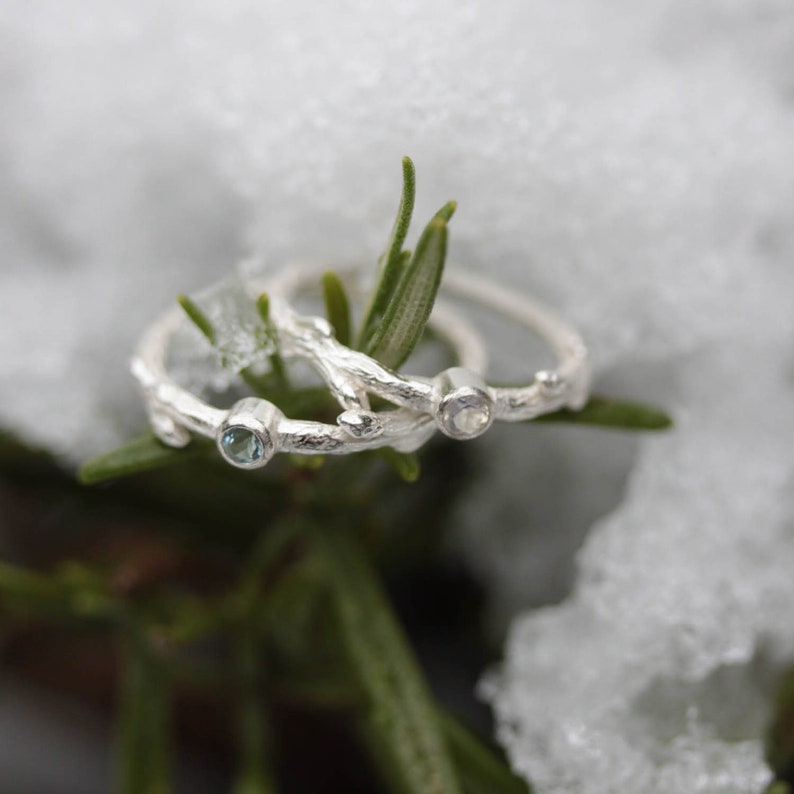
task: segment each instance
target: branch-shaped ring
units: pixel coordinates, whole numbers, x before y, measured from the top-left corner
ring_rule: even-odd
[[[299,291],[316,283],[319,269],[309,266],[296,266],[277,273],[265,285],[271,297],[272,315],[286,351],[307,359],[324,378],[329,388],[345,411],[338,420],[355,437],[366,424],[366,432],[378,432],[376,422],[365,421],[362,425],[361,416],[368,417],[367,393],[375,394],[397,405],[432,416],[438,428],[447,436],[460,440],[473,438],[485,432],[494,420],[523,421],[566,407],[580,409],[589,395],[590,372],[586,347],[578,332],[549,309],[529,296],[504,288],[481,276],[456,272],[446,274],[442,289],[450,293],[481,304],[523,325],[544,339],[558,357],[557,368],[539,370],[529,385],[513,387],[490,387],[483,378],[486,360],[479,336],[442,300],[437,301],[431,320],[437,333],[458,342],[460,366],[445,370],[432,379],[395,373],[363,353],[351,350],[317,328],[291,308],[290,302]]]
[[[370,410],[368,393],[372,392],[412,412],[427,414],[427,406],[432,399],[435,386],[431,379],[419,377],[406,378],[392,371],[365,354],[350,349],[336,340],[328,323],[323,318],[299,315],[279,293],[270,291],[270,317],[278,334],[280,354],[288,358],[301,358],[307,361],[323,379],[332,394],[344,410],[337,418],[337,422],[355,439],[372,438],[384,431],[383,418],[391,415],[392,411],[377,413]],[[487,367],[487,354],[480,338],[456,312],[442,302],[436,305],[430,325],[452,349],[460,364],[455,370],[480,373]],[[278,287],[278,284],[256,282],[256,286]]]
[[[436,432],[431,416],[407,406],[378,413],[370,411],[367,395],[346,373],[343,360],[332,362],[332,357],[341,351],[352,352],[335,341],[329,324],[324,319],[300,316],[286,309],[275,314],[281,321],[277,329],[282,352],[286,355],[307,357],[333,384],[332,390],[347,410],[339,416],[337,425],[314,421],[289,419],[273,402],[257,397],[244,398],[227,410],[212,406],[175,382],[167,373],[166,358],[173,334],[187,318],[175,307],[149,328],[141,340],[131,363],[131,370],[143,390],[151,426],[158,438],[169,446],[182,447],[189,444],[192,432],[215,439],[221,455],[232,465],[246,469],[262,467],[279,451],[305,454],[344,454],[386,446],[405,452],[417,450]],[[438,330],[461,362],[474,367],[484,366],[484,350],[480,341],[460,318],[449,318],[448,328]]]

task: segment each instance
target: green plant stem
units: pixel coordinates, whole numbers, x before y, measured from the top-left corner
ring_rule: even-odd
[[[233,635],[233,650],[237,687],[238,768],[232,794],[272,794],[276,790],[270,774],[267,753],[269,742],[269,727],[267,717],[267,707],[263,691],[263,680],[265,661],[257,624],[254,620],[245,620]]]
[[[266,660],[262,635],[272,601],[272,589],[263,594],[265,584],[296,538],[295,522],[283,521],[262,532],[251,550],[235,591],[230,596],[230,611],[238,616],[231,633],[233,661],[237,686],[238,768],[232,794],[273,794],[276,790],[270,771],[267,749],[270,743],[268,711],[264,688]],[[284,575],[282,581],[292,582],[293,568]]]
[[[116,620],[122,615],[123,606],[108,591],[102,578],[85,566],[75,563],[63,565],[51,574],[33,571],[0,561],[0,606],[27,617],[56,619],[71,618],[87,620],[97,620],[104,624]]]
[[[563,409],[528,420],[534,423],[561,423],[586,424],[616,429],[655,431],[669,429],[673,424],[671,417],[660,408],[646,404],[597,396],[592,396],[581,410]]]
[[[165,662],[152,646],[151,638],[136,626],[130,625],[122,637],[123,675],[120,702],[118,712],[119,794],[167,794],[172,791],[171,772],[171,723],[170,678]]]
[[[513,773],[502,755],[493,749],[452,715],[442,709],[437,709],[438,720],[463,789],[466,794],[532,794],[528,783]],[[315,708],[351,709],[359,705],[360,698],[357,689],[348,682],[330,679],[323,681],[304,681],[287,678],[277,683],[283,696]]]
[[[447,750],[430,692],[407,641],[367,560],[354,539],[346,532],[332,526],[308,529],[312,544],[326,570],[342,638],[353,674],[367,699],[368,706],[367,723],[374,756],[392,789],[406,794],[458,794],[461,790]]]

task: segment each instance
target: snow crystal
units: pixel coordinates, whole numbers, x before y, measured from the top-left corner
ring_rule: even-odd
[[[513,763],[545,792],[662,791],[754,791],[766,777],[760,748],[766,680],[793,645],[783,614],[791,599],[791,446],[794,157],[794,9],[788,0],[647,0],[483,2],[317,3],[258,0],[35,3],[7,0],[0,11],[0,255],[0,424],[76,463],[142,428],[145,416],[126,364],[140,330],[181,292],[193,293],[224,276],[247,254],[276,264],[294,259],[375,262],[396,210],[400,156],[410,153],[418,169],[418,220],[452,197],[460,202],[451,226],[451,258],[537,292],[580,324],[592,347],[600,380],[672,407],[679,425],[669,437],[627,441],[574,428],[494,428],[471,448],[492,462],[462,507],[464,548],[501,603],[549,603],[563,599],[573,575],[572,553],[598,515],[578,559],[576,584],[570,599],[519,617],[510,635],[504,667],[485,684]],[[745,696],[742,721],[724,709]]]
[[[791,486],[794,481],[792,387],[787,372],[769,368],[769,352],[737,341],[724,349],[694,356],[679,369],[679,423],[672,435],[644,444],[621,507],[594,527],[579,555],[579,574],[574,592],[563,605],[524,614],[512,627],[504,667],[484,681],[483,691],[496,708],[502,737],[516,766],[546,792],[600,792],[626,784],[649,794],[671,791],[739,793],[760,791],[767,776],[758,739],[766,725],[769,697],[781,660],[794,655],[790,607],[794,600],[794,537],[791,532]]]

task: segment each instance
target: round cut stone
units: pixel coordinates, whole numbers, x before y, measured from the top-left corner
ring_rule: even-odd
[[[459,396],[445,403],[443,407],[442,421],[448,434],[454,438],[465,439],[473,438],[479,435],[487,429],[491,421],[491,405],[482,395],[475,393],[463,396]]]
[[[239,426],[231,426],[222,433],[220,445],[226,457],[232,462],[241,466],[252,466],[259,462],[263,457],[265,450],[264,444],[257,434],[245,427]]]

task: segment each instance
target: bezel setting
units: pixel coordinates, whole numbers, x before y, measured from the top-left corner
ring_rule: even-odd
[[[444,435],[457,440],[469,440],[483,434],[491,425],[494,419],[494,401],[483,378],[479,375],[463,367],[453,367],[439,374],[435,380],[437,396],[435,407],[436,424]]]
[[[216,438],[217,446],[224,459],[233,466],[243,469],[254,469],[264,467],[277,451],[276,440],[280,413],[272,403],[256,398],[245,398],[234,405],[230,410],[228,416],[219,429]],[[245,435],[249,437],[247,443],[252,445],[250,455],[242,455],[234,451],[233,447],[245,443]]]

